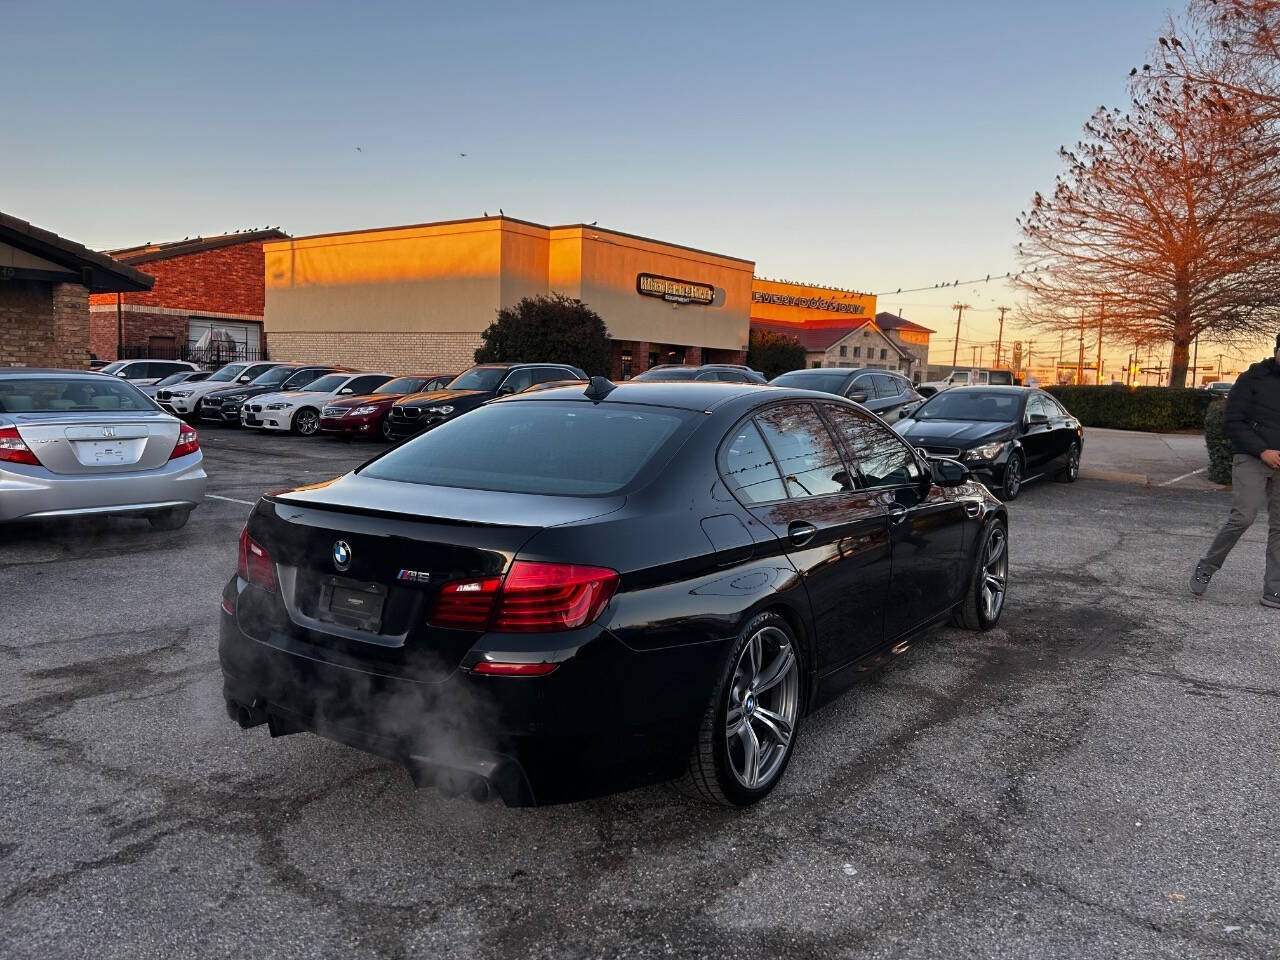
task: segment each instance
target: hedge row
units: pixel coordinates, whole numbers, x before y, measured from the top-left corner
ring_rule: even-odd
[[[1072,414],[1086,426],[1139,431],[1166,432],[1203,427],[1205,415],[1212,398],[1208,391],[1163,387],[1143,387],[1054,385],[1045,389],[1060,400]]]
[[[1223,422],[1226,403],[1221,400],[1215,400],[1209,407],[1204,419],[1205,437],[1209,458],[1208,476],[1211,481],[1228,486],[1232,481],[1233,455],[1232,446],[1223,428]]]

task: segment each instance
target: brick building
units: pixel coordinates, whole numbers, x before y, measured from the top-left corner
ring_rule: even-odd
[[[99,359],[118,359],[120,344],[126,357],[151,356],[168,359],[190,359],[214,364],[234,359],[255,359],[267,355],[263,324],[265,292],[263,242],[286,237],[278,228],[193,238],[108,251],[111,257],[130,266],[145,268],[155,279],[154,286],[147,291],[94,295],[90,299],[90,348]]]
[[[17,218],[0,213],[0,368],[12,366],[85,368],[89,358],[90,323],[89,302],[91,295],[129,294],[148,290],[153,280],[147,274]]]
[[[752,320],[752,330],[765,330],[793,337],[806,349],[806,366],[811,368],[830,367],[868,368],[890,370],[911,377],[916,370],[914,357],[896,343],[870,317],[837,325],[800,325]]]
[[[936,331],[886,311],[875,315],[876,325],[897,345],[912,356],[914,361],[911,371],[918,383],[927,366],[930,346],[930,335]]]

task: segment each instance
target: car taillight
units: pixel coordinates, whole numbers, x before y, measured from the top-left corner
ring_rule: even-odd
[[[191,454],[199,450],[198,434],[193,427],[183,424],[180,430],[177,442],[170,455],[170,460]]]
[[[617,586],[619,574],[611,569],[580,565],[514,561],[503,583],[499,603],[492,625],[492,630],[507,632],[541,632],[573,629],[594,621],[604,609]]]
[[[494,676],[513,676],[522,677],[545,676],[556,670],[560,663],[552,662],[525,662],[481,660],[471,669],[473,673]]]
[[[248,535],[246,525],[240,536],[238,575],[249,583],[274,590],[277,584],[274,565],[268,552]]]
[[[21,438],[16,428],[12,427],[2,427],[0,431],[0,461],[31,465],[40,465],[40,461]]]
[[[501,576],[449,582],[442,587],[429,620],[432,625],[446,628],[479,631],[485,630],[491,617],[494,602],[502,582]]]
[[[492,577],[446,583],[437,597],[429,622],[435,626],[476,631],[527,632],[550,632],[574,629],[594,621],[601,613],[616,589],[619,574],[611,569],[581,565],[515,561],[505,577]]]

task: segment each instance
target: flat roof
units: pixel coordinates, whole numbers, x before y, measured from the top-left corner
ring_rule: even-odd
[[[498,215],[368,228],[343,230],[293,237],[283,237],[282,239],[302,241],[363,234],[452,226],[472,223],[507,222],[549,231],[576,229],[598,232],[741,263],[754,268],[754,261],[729,255],[599,226],[595,224],[577,223],[548,225],[504,215]]]

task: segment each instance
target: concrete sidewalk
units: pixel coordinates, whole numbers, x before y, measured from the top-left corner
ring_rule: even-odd
[[[1225,489],[1207,479],[1208,455],[1203,434],[1161,434],[1086,427],[1085,445],[1080,474],[1085,478],[1158,486],[1177,486],[1181,488],[1212,490]]]

